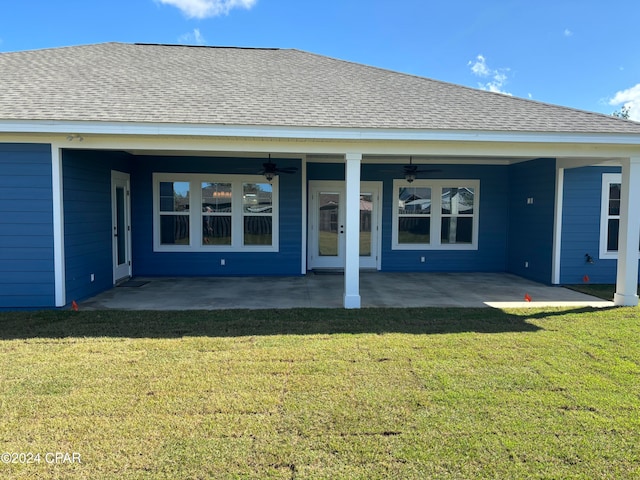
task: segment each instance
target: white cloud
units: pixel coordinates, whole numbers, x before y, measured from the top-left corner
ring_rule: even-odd
[[[573,36],[573,32],[571,30],[567,29],[565,29],[564,32],[563,31],[565,37],[569,37]]]
[[[471,67],[472,72],[478,76],[486,77],[490,75],[490,71],[486,65],[486,60],[484,56],[478,55],[475,62],[470,61],[468,63]]]
[[[625,90],[618,91],[609,102],[610,105],[615,106],[625,107],[629,109],[630,118],[631,120],[640,121],[640,83],[632,87]]]
[[[184,44],[188,44],[205,45],[206,41],[202,35],[199,29],[195,28],[193,32],[187,33],[179,37],[179,43]]]
[[[512,95],[502,89],[508,80],[507,73],[510,69],[506,68],[496,69],[489,68],[486,62],[486,58],[482,55],[478,55],[475,61],[469,61],[468,65],[476,76],[491,80],[484,82],[478,84],[481,89],[501,94]]]
[[[249,9],[254,6],[257,0],[156,0],[163,4],[175,6],[183,12],[188,18],[197,18],[201,19],[228,14],[233,8],[240,8]]]

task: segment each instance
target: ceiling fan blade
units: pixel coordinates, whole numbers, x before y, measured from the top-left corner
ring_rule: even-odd
[[[277,172],[290,174],[297,172],[298,168],[296,167],[285,167],[281,168],[276,168],[276,170]]]

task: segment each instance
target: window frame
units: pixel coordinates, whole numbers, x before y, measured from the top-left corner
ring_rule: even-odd
[[[392,213],[392,250],[478,250],[480,190],[480,179],[417,179],[412,182],[401,179],[394,179],[393,184]],[[399,232],[399,220],[401,216],[398,211],[399,188],[411,188],[431,188],[431,212],[428,216],[430,220],[430,243],[403,244],[398,242]],[[457,244],[443,243],[441,239],[442,219],[453,215],[442,213],[442,196],[444,188],[474,188],[474,211],[472,217],[472,243],[461,243]],[[465,217],[470,216],[466,213]]]
[[[603,173],[602,176],[601,202],[600,221],[599,259],[618,259],[618,251],[611,251],[607,249],[608,237],[608,225],[610,219],[620,219],[620,215],[609,215],[609,194],[611,184],[622,184],[622,173]],[[638,255],[640,259],[640,250]]]
[[[207,174],[153,172],[153,252],[279,252],[279,186],[278,175],[269,183],[262,175]],[[190,243],[186,245],[175,245],[161,244],[160,229],[160,198],[159,191],[161,182],[189,182],[190,201],[189,208],[189,233]],[[232,191],[231,208],[231,245],[203,245],[202,241],[203,237],[202,186],[203,182],[210,183],[230,183]],[[272,245],[244,245],[243,185],[248,183],[262,184],[270,183],[272,187],[272,211],[270,215],[272,219]]]

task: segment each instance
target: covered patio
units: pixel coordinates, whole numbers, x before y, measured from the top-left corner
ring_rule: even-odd
[[[211,310],[228,309],[343,308],[344,276],[338,272],[325,272],[320,274],[310,273],[306,276],[264,277],[139,277],[80,303],[79,308],[85,310],[118,309],[129,310]],[[494,273],[399,273],[365,271],[360,274],[362,308],[459,307],[470,307],[514,308],[551,306],[612,307],[612,303],[562,287],[543,285],[512,274]],[[526,301],[525,296],[532,300]]]
[[[614,304],[637,306],[640,227],[640,123],[474,89],[294,50],[109,43],[48,51],[18,52],[0,56],[0,65],[8,72],[6,90],[22,94],[0,96],[0,173],[6,198],[0,218],[0,308],[68,308],[73,300],[103,308],[247,308],[421,306],[558,305],[592,301],[553,285],[581,283],[616,284]],[[338,268],[344,275],[315,275],[309,271]],[[116,286],[131,278],[144,282],[136,287]]]

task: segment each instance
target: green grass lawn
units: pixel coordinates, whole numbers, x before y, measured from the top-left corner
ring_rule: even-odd
[[[120,479],[255,478],[311,479],[540,478],[640,478],[640,308],[621,308],[604,310],[578,309],[529,310],[455,309],[390,309],[180,312],[42,312],[0,313],[0,452],[41,454],[40,464],[0,463],[0,478]],[[46,452],[78,453],[82,463],[47,463]]]
[[[585,284],[567,285],[567,289],[568,288],[584,293],[601,298],[607,300],[612,301],[615,293],[616,286],[612,284],[595,284],[583,283]],[[640,294],[640,284],[638,287],[638,291]]]

